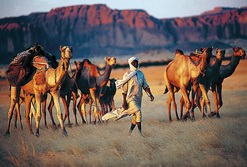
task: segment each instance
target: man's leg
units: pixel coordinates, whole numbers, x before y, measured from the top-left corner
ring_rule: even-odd
[[[142,129],[141,125],[142,119],[142,114],[140,110],[139,112],[138,112],[134,115],[136,115],[136,122],[139,132],[139,134],[143,137],[144,137],[142,133]]]
[[[136,125],[136,115],[134,113],[132,117],[131,126],[129,131],[129,135],[131,135],[131,134],[134,129]]]

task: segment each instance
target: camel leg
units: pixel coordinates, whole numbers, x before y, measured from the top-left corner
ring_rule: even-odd
[[[205,107],[204,108],[205,103],[206,103],[209,114],[208,114],[210,117],[211,110],[210,101],[208,97],[207,92],[203,84],[199,84],[199,87],[202,93],[203,101],[202,99],[201,105],[201,109],[204,116],[204,109]]]
[[[98,103],[95,93],[96,88],[93,88],[89,89],[91,97],[92,98],[95,105],[94,108],[94,123],[95,125],[98,118],[99,118],[99,114]]]
[[[16,108],[14,111],[14,127],[17,128],[17,124],[18,114]]]
[[[39,129],[41,117],[41,92],[37,91],[39,90],[34,89],[35,94],[36,106],[36,112],[34,116],[35,118],[36,125],[36,129],[35,136],[39,137],[40,133],[39,135]]]
[[[48,109],[52,123],[53,129],[56,130],[57,129],[56,124],[53,117],[52,110],[52,109],[54,105],[54,101],[52,96],[51,99],[51,100],[49,104]]]
[[[25,102],[26,108],[25,117],[26,123],[29,129],[30,133],[30,134],[34,134],[32,128],[30,118],[30,113],[31,109],[30,111],[31,107],[31,102],[33,98],[33,96],[29,94],[26,94],[25,97]],[[33,110],[32,111],[33,113]]]
[[[167,103],[168,113],[169,121],[172,122],[171,113],[171,103],[172,99],[170,93],[167,100]]]
[[[63,136],[67,136],[67,133],[65,127],[63,123],[63,117],[61,112],[60,99],[60,92],[58,91],[52,91],[51,93],[53,98],[57,113],[58,120],[59,120],[62,131]]]
[[[80,109],[82,117],[82,119],[83,123],[88,124],[87,116],[86,111],[86,105],[85,100],[81,105],[81,109]]]
[[[71,98],[71,94],[72,95],[70,91],[67,95],[66,106],[68,114],[68,124],[71,125],[73,124],[70,122],[70,114],[69,110]]]
[[[222,93],[222,84],[218,84],[220,85],[217,85],[217,89],[218,101],[218,108],[217,106],[218,110],[217,109],[218,112],[216,113],[216,117],[219,118],[220,118],[219,109],[223,106]]]
[[[18,99],[18,100],[15,106],[16,107],[15,112],[15,126],[17,129],[17,117],[20,123],[21,129],[23,129],[22,121],[21,120],[20,107],[21,101],[19,97],[20,97],[20,90],[17,90],[16,93],[17,93],[16,96]],[[20,89],[20,87],[17,87],[17,89]]]
[[[68,119],[68,124],[66,125],[71,125],[69,114],[69,108],[67,107],[69,107],[66,99],[64,98],[66,97],[61,97],[62,101],[64,105],[65,111],[65,115],[63,120],[64,124],[67,117]]]
[[[216,85],[214,84],[212,84],[211,87],[214,100],[215,110],[214,112],[211,112],[210,116],[216,115],[215,114],[216,112],[217,114],[219,109],[218,100],[219,102],[218,97],[216,91]]]
[[[76,113],[76,108],[77,96],[75,92],[72,92],[73,100],[73,107],[72,105],[73,109],[72,107],[73,110],[75,122],[76,125],[78,125]]]
[[[18,87],[15,87],[11,86],[10,91],[11,91],[10,102],[10,107],[8,113],[8,123],[7,130],[4,135],[6,137],[8,137],[10,134],[10,128],[11,120],[13,115],[13,111],[17,102],[18,102],[18,99],[16,99],[20,97],[17,97],[17,91],[20,90],[16,88]]]
[[[183,116],[182,119],[185,120],[189,117],[190,117],[189,110],[191,108],[191,104],[188,96],[186,88],[183,86],[181,86],[181,89],[180,87],[184,101],[185,102],[186,112]]]
[[[47,97],[42,103],[42,110],[44,121],[45,127],[48,128],[46,116],[46,109]]]
[[[116,110],[114,99],[112,99],[110,103],[111,105],[110,104],[111,108],[110,106],[110,111],[114,110],[112,111]]]
[[[82,123],[87,123],[86,117],[87,119],[85,112],[85,108],[84,110],[85,106],[82,105],[85,105],[85,97],[87,97],[83,94],[81,94],[81,97],[79,102],[77,106],[78,109],[82,120]]]
[[[182,119],[183,115],[183,110],[185,102],[184,101],[183,97],[181,97],[180,100],[180,119]]]
[[[23,129],[23,127],[21,119],[20,107],[20,103],[18,102],[16,105],[17,110],[16,108],[18,119],[19,120],[21,129]]]
[[[88,110],[89,120],[90,125],[92,123],[91,116],[91,111],[93,103],[93,101],[90,97],[89,101],[88,105],[89,104]]]

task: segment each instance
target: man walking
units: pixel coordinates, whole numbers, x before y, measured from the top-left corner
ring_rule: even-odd
[[[123,96],[122,106],[124,110],[120,113],[116,119],[117,120],[118,120],[128,115],[134,114],[133,115],[130,130],[130,134],[134,129],[136,125],[137,125],[139,132],[143,137],[141,125],[142,119],[141,105],[142,101],[142,89],[145,91],[150,98],[150,102],[154,100],[154,96],[152,94],[148,84],[147,83],[144,74],[138,69],[139,67],[139,62],[138,64],[139,59],[135,57],[131,57],[128,61],[130,68],[130,70],[125,73],[122,80],[117,80],[116,83],[116,87],[118,88],[122,87],[122,98]]]

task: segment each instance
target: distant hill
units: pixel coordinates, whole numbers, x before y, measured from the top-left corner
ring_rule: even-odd
[[[1,42],[0,53],[1,63],[8,63],[14,55],[37,42],[43,45],[46,50],[56,55],[59,55],[59,45],[71,45],[74,49],[74,57],[83,57],[113,55],[126,55],[133,54],[149,50],[158,50],[165,49],[173,51],[177,48],[184,50],[193,50],[198,47],[211,46],[228,48],[235,44],[233,40],[247,40],[247,7],[239,8],[224,8],[218,7],[211,11],[203,13],[202,15],[182,18],[164,19],[158,19],[150,15],[143,10],[113,10],[102,4],[95,5],[83,5],[63,7],[53,9],[47,13],[34,13],[24,16],[0,19],[0,44]]]

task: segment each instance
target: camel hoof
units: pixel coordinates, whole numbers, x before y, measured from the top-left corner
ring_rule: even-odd
[[[209,118],[215,116],[217,114],[214,112],[210,112],[208,115]]]
[[[188,115],[189,114],[185,114],[184,116],[183,114],[182,121],[187,121]]]
[[[41,135],[40,134],[36,132],[35,135],[37,138]]]
[[[6,131],[4,135],[5,138],[10,137],[10,132],[8,131]]]
[[[220,116],[218,112],[216,115],[217,118],[220,118]]]
[[[55,123],[53,126],[53,129],[54,131],[57,130],[57,127]]]
[[[62,134],[64,136],[62,137],[67,137],[68,135],[66,130],[64,130]]]
[[[65,125],[68,127],[72,127],[73,123],[69,123]]]
[[[195,117],[192,117],[191,120],[193,122],[195,122]]]

